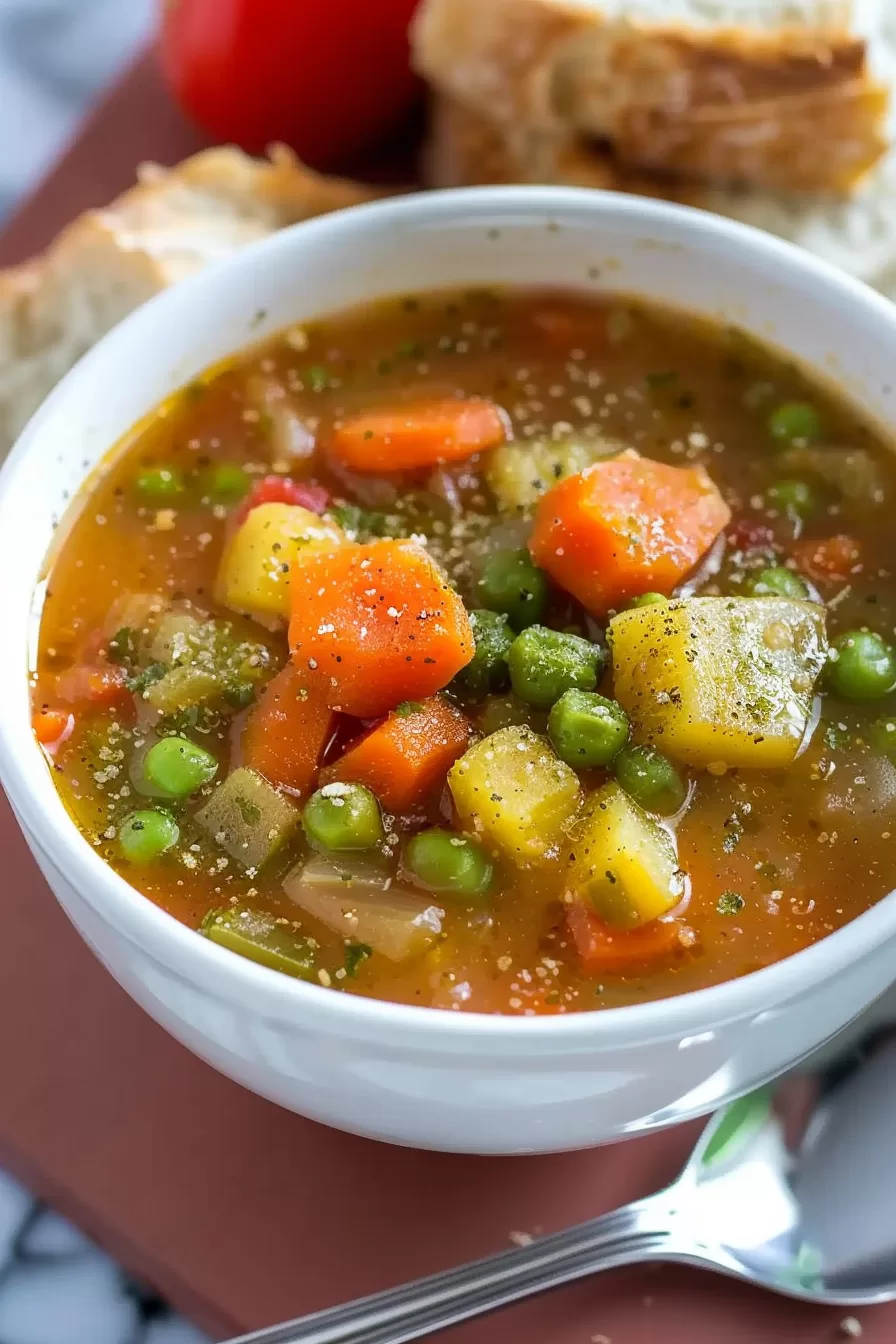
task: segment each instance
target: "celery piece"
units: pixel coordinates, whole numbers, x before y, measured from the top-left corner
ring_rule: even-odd
[[[256,870],[269,860],[293,834],[299,822],[300,811],[283,795],[253,770],[243,766],[233,772],[219,785],[208,802],[196,815],[196,821],[227,853],[247,869]]]
[[[253,961],[296,978],[308,980],[316,978],[313,949],[310,940],[293,932],[286,923],[280,923],[270,914],[254,910],[245,905],[212,910],[203,919],[200,930],[209,940]]]

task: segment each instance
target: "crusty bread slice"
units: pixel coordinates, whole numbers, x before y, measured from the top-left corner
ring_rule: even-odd
[[[889,90],[868,70],[865,36],[876,34],[890,0],[423,0],[412,28],[415,65],[437,91],[494,122],[502,131],[561,138],[575,134],[610,143],[617,161],[630,167],[701,181],[793,190],[848,190],[884,153]]]
[[[218,148],[201,153],[170,170],[149,164],[140,170],[138,184],[105,209],[88,212],[69,225],[41,257],[0,274],[0,459],[43,398],[84,352],[123,317],[160,290],[249,243],[291,223],[383,194],[355,183],[316,175],[299,163],[288,149],[277,147],[269,160],[252,160],[233,148]]]
[[[620,166],[608,152],[571,137],[561,140],[520,133],[503,139],[493,123],[457,105],[439,99],[434,106],[425,168],[430,186],[482,185],[487,183],[540,182],[634,192],[704,208],[766,230],[810,250],[896,300],[896,147],[889,152],[847,200],[825,194],[802,198],[791,194],[735,190],[695,184],[676,184],[667,179],[635,173]]]

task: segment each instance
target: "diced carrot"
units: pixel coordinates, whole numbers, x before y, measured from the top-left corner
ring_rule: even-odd
[[[70,737],[75,725],[74,715],[66,709],[43,709],[35,711],[32,718],[32,728],[37,741],[50,752],[54,752]]]
[[[799,543],[793,547],[792,555],[800,571],[814,581],[844,582],[854,574],[861,563],[861,551],[858,543],[847,535],[840,534],[819,540],[807,540]]]
[[[444,780],[448,771],[469,744],[470,724],[464,715],[441,697],[435,696],[420,703],[409,702],[396,710],[348,749],[345,754],[321,773],[321,780],[360,783],[372,788],[387,811],[404,814],[426,799]]]
[[[344,420],[335,427],[330,438],[330,451],[343,466],[358,473],[386,473],[424,468],[466,459],[474,454],[502,443],[507,438],[507,427],[502,411],[492,401],[443,399],[380,411],[370,411]]]
[[[127,674],[123,668],[109,664],[98,664],[79,663],[59,675],[56,682],[56,695],[65,704],[73,705],[86,704],[96,707],[114,707],[126,703],[130,695],[127,686]]]
[[[529,546],[535,562],[597,617],[649,590],[667,594],[692,570],[730,520],[730,511],[703,467],[674,467],[625,453],[616,458],[601,461],[555,485],[539,502]]]
[[[260,505],[268,503],[282,503],[298,505],[316,514],[323,514],[329,502],[329,493],[324,487],[307,482],[297,481],[290,477],[275,475],[268,475],[255,483],[247,497],[233,515],[233,521],[237,523],[244,521],[249,512]]]
[[[474,654],[473,634],[462,602],[423,548],[411,541],[385,539],[306,556],[293,568],[291,582],[292,615],[289,630],[290,649],[302,683],[310,689],[320,688],[331,708],[362,718],[378,717],[405,701],[424,699],[444,687]]]
[[[661,960],[669,960],[682,946],[680,939],[681,924],[674,920],[656,920],[637,929],[625,930],[610,928],[593,912],[580,903],[576,902],[567,907],[567,924],[576,949],[582,970],[587,974],[620,973]]]
[[[242,764],[258,771],[271,783],[300,795],[310,791],[316,780],[319,762],[334,729],[335,716],[317,687],[313,691],[303,685],[294,664],[289,663],[260,691],[258,700],[249,713],[243,731],[240,746]]]
[[[554,349],[569,352],[576,348],[582,347],[587,349],[606,344],[606,311],[598,308],[572,311],[561,306],[553,307],[540,307],[533,313],[530,320],[537,333],[545,338],[545,344]]]

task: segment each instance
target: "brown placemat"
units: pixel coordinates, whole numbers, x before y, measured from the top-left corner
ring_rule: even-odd
[[[202,1326],[219,1338],[346,1299],[507,1246],[511,1233],[550,1231],[653,1190],[672,1176],[697,1133],[694,1126],[588,1153],[524,1159],[481,1159],[417,1153],[338,1134],[282,1111],[222,1078],[171,1040],[127,998],[89,953],[56,905],[25,848],[7,806],[0,803],[0,1161]],[[450,1336],[459,1344],[822,1344],[837,1338],[844,1313],[792,1303],[707,1275],[670,1267],[608,1274],[459,1329]],[[106,201],[130,182],[138,159],[171,162],[203,144],[167,101],[151,59],[145,59],[103,105],[51,177],[0,238],[0,262],[18,261],[43,245],[77,210]],[[896,1306],[860,1312],[864,1344],[891,1344],[896,1337]]]

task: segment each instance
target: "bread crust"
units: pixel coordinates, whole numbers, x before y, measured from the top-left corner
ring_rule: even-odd
[[[442,98],[434,104],[425,166],[429,186],[481,185],[488,183],[542,183],[615,190],[666,199],[712,211],[768,231],[804,247],[896,300],[896,148],[891,150],[848,200],[826,193],[810,196],[689,183],[637,172],[617,162],[609,150],[572,136],[548,137],[524,133],[503,137],[492,122]]]
[[[792,24],[770,29],[713,26],[689,27],[680,22],[612,18],[555,0],[424,0],[411,29],[415,66],[440,93],[493,121],[503,132],[592,137],[610,143],[617,161],[630,167],[701,181],[775,189],[848,191],[876,163],[885,150],[888,90],[868,72],[865,42],[842,26],[813,29]]]
[[[120,320],[154,294],[212,262],[284,226],[384,194],[357,183],[319,176],[304,167],[286,147],[273,147],[269,159],[251,159],[232,147],[207,150],[170,169],[147,163],[140,168],[136,185],[107,207],[84,213],[66,227],[45,253],[24,265],[0,272],[0,458],[45,396],[81,355]]]

